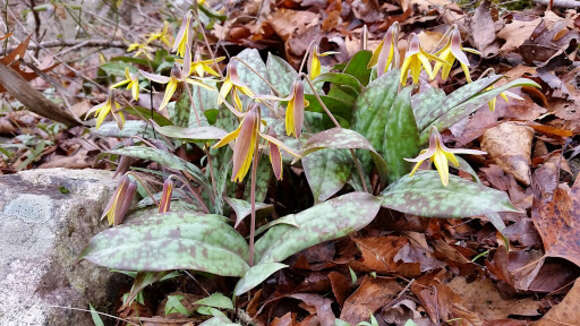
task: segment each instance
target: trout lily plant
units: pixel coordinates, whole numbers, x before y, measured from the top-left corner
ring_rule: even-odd
[[[257,50],[247,49],[224,62],[203,44],[203,28],[198,12],[187,12],[178,26],[159,26],[159,32],[144,35],[148,42],[157,42],[160,47],[150,59],[129,57],[103,64],[100,69],[117,91],[92,110],[97,118],[93,133],[103,136],[125,137],[131,139],[108,153],[112,160],[121,159],[118,169],[122,179],[104,214],[113,226],[91,239],[81,257],[111,269],[137,272],[136,282],[145,276],[158,281],[172,270],[188,270],[240,278],[232,292],[234,296],[243,295],[286,266],[283,262],[297,252],[322,242],[343,237],[368,225],[382,207],[408,214],[438,218],[488,217],[500,233],[504,226],[495,213],[518,211],[503,192],[454,174],[448,166],[471,173],[470,159],[485,152],[447,147],[441,134],[454,124],[488,104],[493,109],[495,98],[513,87],[539,86],[529,79],[517,79],[499,86],[493,86],[503,76],[491,75],[471,82],[468,58],[457,29],[452,26],[441,41],[442,47],[432,54],[424,50],[417,35],[401,35],[398,24],[393,24],[374,53],[363,49],[346,62],[332,67],[323,65],[321,58],[332,58],[333,52],[319,52],[319,46],[313,43],[303,61],[304,72],[296,70],[280,57],[268,53],[265,63]],[[436,88],[416,87],[421,79],[428,81],[441,71],[442,80],[449,78],[457,60],[469,83],[448,94]],[[291,197],[309,203],[305,209],[296,212],[277,204],[268,194],[286,182],[293,182]],[[399,43],[403,36],[409,45],[401,61]],[[156,163],[132,168],[128,160]],[[298,178],[305,178],[308,188],[299,188]],[[171,27],[178,31],[171,45]],[[435,162],[435,171],[422,161]],[[110,113],[116,121],[104,121]],[[138,293],[131,293],[128,298],[136,298]],[[407,86],[409,73],[413,82]]]

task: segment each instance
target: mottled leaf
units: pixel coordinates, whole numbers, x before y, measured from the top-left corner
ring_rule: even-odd
[[[216,81],[206,79],[203,83],[216,88],[211,90],[200,86],[192,86],[192,97],[194,100],[189,117],[188,127],[192,128],[193,127],[207,126],[212,124],[208,116],[217,109],[217,102],[218,94]],[[215,124],[215,119],[213,121]]]
[[[245,293],[260,284],[269,277],[269,276],[282,269],[289,266],[284,264],[275,262],[273,263],[265,263],[256,265],[251,267],[245,274],[237,283],[235,287],[234,294],[235,296],[239,296]]]
[[[140,146],[129,146],[110,151],[108,153],[112,154],[128,156],[140,159],[155,161],[167,168],[186,172],[190,174],[198,181],[207,186],[209,185],[208,180],[200,169],[193,164],[184,160],[169,152],[150,147]]]
[[[435,171],[419,171],[413,176],[405,176],[389,186],[380,196],[383,206],[400,212],[427,217],[448,218],[460,218],[481,215],[498,212],[520,212],[511,203],[506,193],[498,190],[486,187],[480,184],[471,182],[454,175],[449,175],[449,186],[442,186],[439,174]]]
[[[302,158],[302,164],[306,178],[312,192],[315,202],[321,202],[326,200],[342,189],[350,177],[352,168],[352,161],[351,156],[348,150],[332,149],[324,149],[308,155]]]
[[[255,251],[255,258],[258,263],[279,262],[302,250],[322,242],[345,236],[368,225],[375,217],[380,207],[380,200],[370,194],[361,192],[354,192],[330,200],[314,206],[294,215],[300,228],[296,228],[288,225],[276,225],[269,230],[256,242]]]
[[[142,107],[143,106],[128,106],[123,109],[124,113],[135,115],[140,117],[145,120],[151,119],[160,126],[166,126],[174,124],[171,121],[161,114],[154,109]],[[129,120],[132,121],[138,121],[136,120]]]
[[[223,138],[227,133],[227,132],[220,128],[209,126],[195,127],[187,128],[175,126],[166,126],[162,127],[158,126],[155,126],[155,130],[161,134],[167,137],[188,140],[196,141],[211,140],[215,140]]]
[[[298,74],[290,64],[289,64],[283,59],[275,55],[268,53],[266,64],[266,74],[267,78],[280,94],[282,96],[290,94],[292,87],[292,85]]]
[[[236,214],[236,222],[234,227],[236,227],[242,222],[244,218],[251,214],[251,203],[241,199],[233,198],[226,197],[225,200],[228,204],[233,209]],[[255,206],[257,212],[266,213],[270,213],[273,209],[273,204],[268,204],[257,202]]]
[[[241,326],[240,324],[231,322],[227,317],[223,316],[216,316],[207,320],[200,324],[198,325],[201,326]]]
[[[443,130],[450,127],[477,110],[480,107],[510,88],[523,86],[540,87],[537,83],[525,78],[520,78],[510,82],[487,91],[482,92],[477,95],[473,94],[464,101],[456,100],[455,96],[456,91],[449,95],[446,100],[446,108],[440,116],[439,116],[424,129],[421,133],[421,142],[424,143],[428,140],[432,126],[436,126],[438,130]],[[462,86],[458,91],[464,88]],[[489,78],[496,78],[495,77],[487,77]],[[458,98],[462,96],[457,96]]]
[[[240,81],[252,90],[255,94],[266,95],[272,94],[270,88],[266,82],[262,78],[266,79],[267,73],[266,67],[257,49],[246,48],[236,56],[252,67],[260,76],[257,75],[244,64],[239,61],[235,63],[237,68]],[[263,106],[262,114],[266,116],[269,111]],[[247,104],[248,99],[246,97],[243,102]]]
[[[149,222],[147,218],[141,220],[139,224],[128,224],[105,230],[92,238],[80,257],[102,266],[115,269],[137,271],[161,271],[177,269],[190,269],[225,276],[243,276],[249,267],[247,263],[248,251],[247,243],[241,235],[229,225],[222,220],[211,215],[190,214],[181,212],[160,214],[151,216]]]
[[[364,136],[353,130],[341,128],[333,128],[318,133],[310,137],[304,146],[302,155],[305,156],[316,151],[324,148],[335,149],[362,149],[370,152],[370,156],[373,160],[382,177],[386,177],[386,171],[387,167],[386,163],[382,157],[374,148],[368,140]]]
[[[265,232],[272,227],[279,224],[283,224],[291,226],[299,229],[299,225],[297,223],[294,215],[286,215],[286,216],[278,218],[270,222],[259,227],[255,232],[256,236],[261,234]]]
[[[387,124],[390,109],[394,102],[396,97],[399,84],[399,78],[400,74],[398,70],[393,70],[368,84],[366,89],[358,98],[355,105],[354,120],[352,124],[352,129],[364,136],[377,151],[382,155],[385,133],[385,128]],[[370,164],[371,156],[367,153],[359,151],[362,164],[364,168],[368,171],[370,170]]]
[[[393,105],[388,110],[387,120],[384,131],[382,153],[387,165],[388,177],[389,182],[394,182],[411,170],[411,164],[403,159],[406,158],[415,157],[419,151],[419,134],[411,106],[411,87],[402,89],[395,99]]]
[[[347,101],[343,98],[339,98],[328,96],[320,95],[322,101],[335,117],[339,116],[344,118],[349,119],[352,114],[353,104],[352,102]],[[305,99],[310,103],[305,109],[309,111],[322,113],[326,116],[325,112],[315,96],[310,94],[306,94]]]
[[[130,138],[136,136],[140,136],[149,138],[153,136],[153,130],[151,126],[147,122],[140,120],[127,120],[124,125],[123,129],[119,129],[118,125],[116,121],[107,121],[102,124],[99,128],[91,128],[91,133],[98,136],[103,137]]]

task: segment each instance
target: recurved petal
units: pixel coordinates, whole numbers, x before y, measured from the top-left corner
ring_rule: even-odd
[[[418,156],[414,158],[404,158],[405,161],[412,162],[421,162],[429,158],[434,155],[435,150],[430,148],[426,149],[421,150]]]
[[[222,139],[212,146],[214,149],[222,147],[226,145],[232,141],[236,138],[237,138],[240,132],[240,126],[233,131],[224,136]]]
[[[224,102],[227,96],[231,90],[233,86],[233,84],[229,78],[227,76],[220,89],[217,101],[217,105],[219,105]]]
[[[283,169],[283,163],[281,154],[280,150],[277,145],[271,142],[269,142],[269,157],[274,174],[277,180],[281,180],[282,179]]]
[[[159,108],[159,111],[163,110],[167,105],[171,99],[177,88],[178,82],[173,76],[170,81],[167,84],[162,102]]]
[[[170,77],[149,73],[145,71],[141,70],[138,71],[146,78],[153,81],[161,84],[165,84],[169,82],[170,81]]]
[[[301,155],[297,153],[291,148],[287,146],[282,142],[274,137],[271,136],[266,134],[259,133],[260,136],[269,142],[274,144],[286,152],[298,159],[302,157]]]

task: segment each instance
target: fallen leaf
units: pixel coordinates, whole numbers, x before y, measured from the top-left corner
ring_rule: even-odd
[[[531,146],[534,133],[532,128],[513,122],[505,122],[496,127],[487,130],[483,136],[482,149],[487,152],[494,161],[497,164],[505,171],[511,174],[519,181],[527,185],[531,184],[530,183]]]
[[[490,5],[489,1],[483,1],[475,11],[470,23],[472,42],[476,49],[480,51],[483,58],[490,58],[498,54],[499,48],[496,42],[495,28],[495,24],[490,13]]]
[[[328,274],[328,278],[330,281],[333,294],[339,305],[342,306],[347,297],[351,287],[351,281],[348,279],[341,273],[333,271]]]
[[[572,325],[580,325],[580,279],[577,279],[572,288],[567,294],[561,302],[554,307],[541,319],[534,325],[541,326],[549,326]]]
[[[509,315],[524,316],[536,316],[540,315],[537,309],[541,308],[541,301],[535,301],[529,297],[519,299],[517,298],[503,298],[493,283],[489,278],[479,279],[469,283],[464,277],[455,277],[452,281],[446,284],[456,293],[459,293],[465,303],[466,308],[478,314],[481,319],[492,320],[508,318]]]
[[[332,301],[328,299],[316,294],[302,293],[293,294],[288,297],[296,299],[303,301],[306,304],[315,307],[317,317],[318,317],[321,326],[334,326],[335,317],[332,311],[331,307]]]
[[[504,54],[508,54],[506,53],[512,52],[520,47],[532,34],[535,28],[538,26],[542,19],[540,17],[530,20],[514,20],[510,23],[505,25],[497,34],[498,37],[506,41],[499,50]]]
[[[349,322],[352,326],[362,321],[368,320],[371,315],[380,308],[392,301],[402,288],[394,278],[373,278],[366,275],[357,290],[352,295],[348,297],[344,304],[340,317],[340,319]]]

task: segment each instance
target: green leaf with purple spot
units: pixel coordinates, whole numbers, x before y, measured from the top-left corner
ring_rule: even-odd
[[[428,171],[419,171],[413,176],[406,175],[391,185],[380,195],[382,206],[405,213],[427,217],[446,218],[461,218],[488,214],[498,212],[520,212],[513,205],[505,192],[494,189],[466,180],[454,175],[449,175],[449,186],[443,186],[437,171],[430,170]]]
[[[287,225],[280,224],[269,229],[255,244],[255,260],[260,264],[274,262],[279,262],[300,251],[323,242],[343,237],[354,231],[360,230],[372,221],[380,208],[381,202],[376,196],[363,192],[352,192],[316,205],[294,215],[299,228]]]
[[[350,177],[352,168],[352,161],[350,153],[346,150],[336,149],[324,149],[310,154],[302,158],[302,164],[306,178],[316,203],[324,201],[331,197],[336,193],[341,190],[348,181]]]
[[[166,137],[180,139],[184,140],[193,141],[215,140],[223,138],[228,133],[222,129],[211,126],[206,126],[186,128],[177,126],[166,126],[162,127],[158,126],[155,126],[155,130]]]
[[[170,213],[158,214],[103,231],[92,238],[80,257],[98,265],[114,269],[136,271],[163,271],[177,269],[188,269],[210,273],[223,276],[243,276],[249,268],[247,263],[248,255],[248,245],[242,236],[219,216],[187,213]]]

